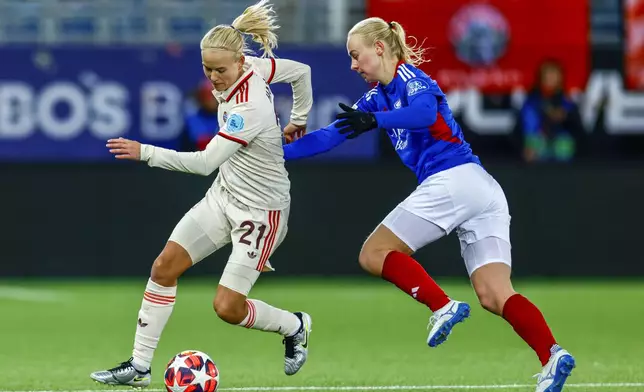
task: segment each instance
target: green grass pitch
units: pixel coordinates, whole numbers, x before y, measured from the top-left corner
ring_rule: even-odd
[[[283,348],[280,336],[228,325],[218,319],[211,307],[218,278],[183,279],[180,283],[173,315],[164,332],[153,363],[153,390],[163,388],[163,367],[175,353],[188,349],[202,350],[214,358],[221,372],[221,391],[264,386],[268,390],[296,390],[300,387],[332,388],[359,387],[368,390],[413,386],[431,390],[447,391],[464,389],[534,391],[532,376],[541,369],[536,356],[502,319],[487,313],[478,306],[468,281],[439,280],[451,297],[470,302],[473,309],[471,318],[456,326],[447,343],[433,349],[426,346],[428,310],[387,283],[374,279],[304,279],[266,278],[258,283],[250,296],[292,311],[305,310],[313,316],[309,360],[298,375],[288,377],[283,374]],[[91,371],[113,366],[130,357],[137,314],[146,280],[15,281],[7,280],[0,283],[0,391],[90,391],[113,390],[93,383],[88,376]],[[644,391],[644,284],[640,281],[577,281],[517,281],[514,286],[541,308],[560,343],[576,357],[577,365],[566,390],[585,391]]]

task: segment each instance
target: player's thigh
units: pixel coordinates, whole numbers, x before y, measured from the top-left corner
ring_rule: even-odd
[[[194,265],[225,245],[230,241],[230,232],[231,228],[224,211],[216,200],[209,200],[205,198],[198,203],[184,215],[171,234],[169,240],[181,246],[189,255],[191,264]]]
[[[480,166],[473,164],[468,164],[455,167],[433,175],[426,179],[382,221],[382,225],[388,229],[413,252],[441,238],[449,233],[460,224],[484,209],[488,202],[484,192],[487,184],[480,184],[487,180],[489,176]]]
[[[395,251],[410,255],[427,243],[435,240],[445,235],[445,231],[438,226],[417,216],[399,206],[393,210],[371,234],[364,243],[358,258],[361,267],[368,272],[377,276],[381,275],[385,259],[391,251]]]
[[[269,258],[279,246],[285,237],[287,230],[287,224],[289,212],[288,208],[283,210],[265,210],[244,206],[237,203],[231,203],[226,209],[228,217],[232,225],[230,236],[232,243],[232,251],[221,278],[220,285],[247,296],[261,272],[273,270],[268,262]]]
[[[380,225],[370,236],[365,243],[364,249],[383,249],[396,250],[408,254],[412,254],[426,245],[439,239],[446,235],[445,230],[439,226],[411,211],[409,211],[399,205],[387,215]]]
[[[404,201],[400,203],[399,207],[426,221],[430,222],[442,229],[446,235],[456,228],[462,223],[486,208],[490,201],[492,178],[480,165],[471,163],[462,165],[434,174],[423,181]],[[420,242],[421,246],[417,244],[417,249],[435,240],[435,238]]]
[[[491,203],[486,209],[461,224],[457,229],[461,250],[461,254],[465,262],[468,273],[471,277],[475,271],[486,265],[493,263],[501,263],[511,267],[512,262],[511,255],[510,228],[510,216],[506,199],[501,187],[496,184]]]

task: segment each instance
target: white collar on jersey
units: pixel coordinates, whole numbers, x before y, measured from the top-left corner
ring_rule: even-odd
[[[233,85],[226,90],[222,91],[212,90],[212,92],[216,99],[220,102],[228,102],[237,92],[243,83],[245,83],[253,74],[253,70],[250,66],[240,77]]]

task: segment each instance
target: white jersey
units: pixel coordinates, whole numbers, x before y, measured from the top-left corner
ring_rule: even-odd
[[[290,82],[293,87],[294,102],[290,122],[299,125],[305,124],[307,115],[312,105],[312,94],[310,82],[310,68],[306,65],[292,61],[247,57],[242,76],[228,89],[222,92],[212,91],[219,103],[218,116],[220,129],[217,137],[213,138],[203,152],[183,153],[146,145],[142,145],[141,160],[148,160],[148,165],[207,175],[219,167],[219,172],[214,185],[221,185],[240,201],[248,206],[269,210],[282,210],[290,204],[290,182],[284,165],[282,141],[282,131],[275,112],[272,92],[268,84],[272,82]]]
[[[221,165],[217,179],[219,183],[242,202],[253,207],[279,210],[290,204],[290,182],[284,165],[282,141],[282,132],[276,116],[273,101],[273,95],[267,83],[255,67],[250,66],[235,84],[225,91],[213,93],[218,101],[219,136],[240,144],[244,147],[240,149]]]

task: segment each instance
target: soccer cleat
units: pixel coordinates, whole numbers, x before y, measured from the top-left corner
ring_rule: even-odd
[[[542,372],[534,376],[537,377],[537,385],[536,392],[561,392],[566,380],[575,366],[575,359],[570,353],[555,344],[551,349],[551,356],[548,362],[543,368]]]
[[[98,371],[90,374],[90,377],[97,382],[108,385],[126,385],[138,388],[143,388],[149,386],[151,379],[151,370],[149,369],[145,372],[141,372],[135,368],[132,362],[133,358],[130,358],[128,361],[124,362],[117,366],[108,370]]]
[[[450,333],[455,324],[462,322],[470,316],[470,306],[466,303],[452,300],[442,308],[436,311],[430,318],[428,328],[431,328],[427,341],[427,344],[431,347],[436,347],[445,341]]]
[[[312,320],[310,316],[306,313],[300,312],[296,312],[295,314],[300,320],[302,324],[300,330],[295,335],[284,338],[283,343],[285,346],[285,355],[284,370],[286,375],[293,375],[298,372],[307,360],[308,350],[309,336],[311,332]]]

